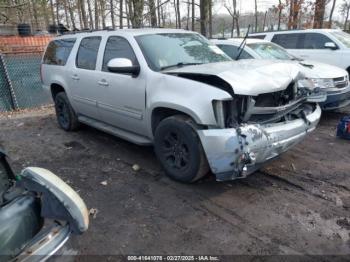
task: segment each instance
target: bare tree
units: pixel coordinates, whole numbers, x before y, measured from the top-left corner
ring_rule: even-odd
[[[192,0],[192,31],[196,30],[195,29],[195,0]]]
[[[105,13],[105,0],[99,0],[100,6],[100,15],[101,19],[102,29],[106,28],[106,23],[105,18],[106,20]]]
[[[225,7],[232,18],[232,22],[231,37],[233,38],[235,26],[236,27],[237,35],[238,36],[240,36],[239,16],[239,11],[237,11],[237,0],[232,0],[232,8],[231,8],[227,5],[225,5]]]
[[[99,13],[98,0],[94,0],[94,7],[95,23],[95,29],[99,29]]]
[[[91,0],[87,0],[88,11],[89,19],[89,26],[92,30],[94,27],[94,25],[92,11],[91,4]]]
[[[108,1],[110,2],[110,12],[111,16],[112,28],[115,29],[115,24],[114,9],[114,4],[113,0]]]
[[[255,32],[258,32],[258,15],[257,4],[257,0],[255,0]]]
[[[154,0],[148,0],[148,2],[150,13],[150,17],[151,25],[152,27],[156,27],[157,25],[157,16],[155,2]]]
[[[119,28],[122,29],[123,27],[123,0],[119,0]]]
[[[281,26],[282,10],[283,12],[284,6],[285,5],[283,5],[281,0],[279,0],[278,11],[278,26],[277,30],[280,30]]]
[[[88,28],[87,17],[86,18],[85,2],[84,0],[78,0],[79,2],[80,9],[82,22],[83,23],[83,27],[84,29]]]
[[[53,25],[56,26],[56,21],[55,17],[54,10],[53,0],[50,0],[50,6],[51,20]]]
[[[314,21],[313,28],[322,28],[323,26],[324,17],[325,11],[326,0],[316,0],[315,5]]]
[[[209,1],[211,0],[200,0],[200,17],[201,33],[203,36],[207,36],[208,31],[207,29],[209,13]]]
[[[76,26],[74,17],[74,13],[70,0],[67,0],[67,4],[68,10],[69,13],[72,26],[72,29],[75,30],[76,30]]]
[[[336,0],[333,0],[332,7],[330,12],[329,21],[329,25],[328,25],[330,29],[332,26],[332,21],[333,15],[335,8],[336,4]]]
[[[347,26],[349,17],[350,9],[350,2],[349,2],[346,0],[344,0],[340,8],[340,13],[345,16],[345,19],[343,29],[346,30],[347,30]]]

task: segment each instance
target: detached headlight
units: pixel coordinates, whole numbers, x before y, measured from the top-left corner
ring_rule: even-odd
[[[334,88],[335,86],[333,79],[323,79],[317,78],[315,79],[310,79],[315,85],[316,87],[323,88]]]

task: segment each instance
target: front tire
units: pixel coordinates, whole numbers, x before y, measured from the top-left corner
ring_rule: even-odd
[[[60,127],[66,131],[74,131],[78,129],[80,125],[80,124],[76,115],[72,107],[69,102],[68,98],[65,92],[61,92],[56,95],[54,100],[55,104],[55,108],[57,120]]]
[[[185,116],[179,115],[174,116],[162,120],[155,130],[154,142],[155,152],[167,175],[174,180],[187,183],[195,182],[204,176],[209,172],[209,166],[200,141],[198,136],[193,127],[193,123],[191,119]]]

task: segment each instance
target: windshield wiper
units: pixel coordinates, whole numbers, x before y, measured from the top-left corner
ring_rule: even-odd
[[[187,63],[181,62],[173,65],[165,66],[160,68],[161,71],[164,70],[175,67],[191,66],[192,65],[200,65],[204,63]]]
[[[248,27],[247,32],[242,42],[238,48],[237,52],[237,56],[236,56],[235,60],[238,60],[242,53],[246,45],[246,41],[249,35],[250,25],[249,23]]]

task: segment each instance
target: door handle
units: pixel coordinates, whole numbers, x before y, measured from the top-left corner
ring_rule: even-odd
[[[98,84],[101,86],[109,86],[109,84],[105,79],[101,79],[103,80],[98,81]]]
[[[72,79],[75,80],[79,80],[80,78],[79,79],[78,75],[74,74],[76,75],[72,75]]]

